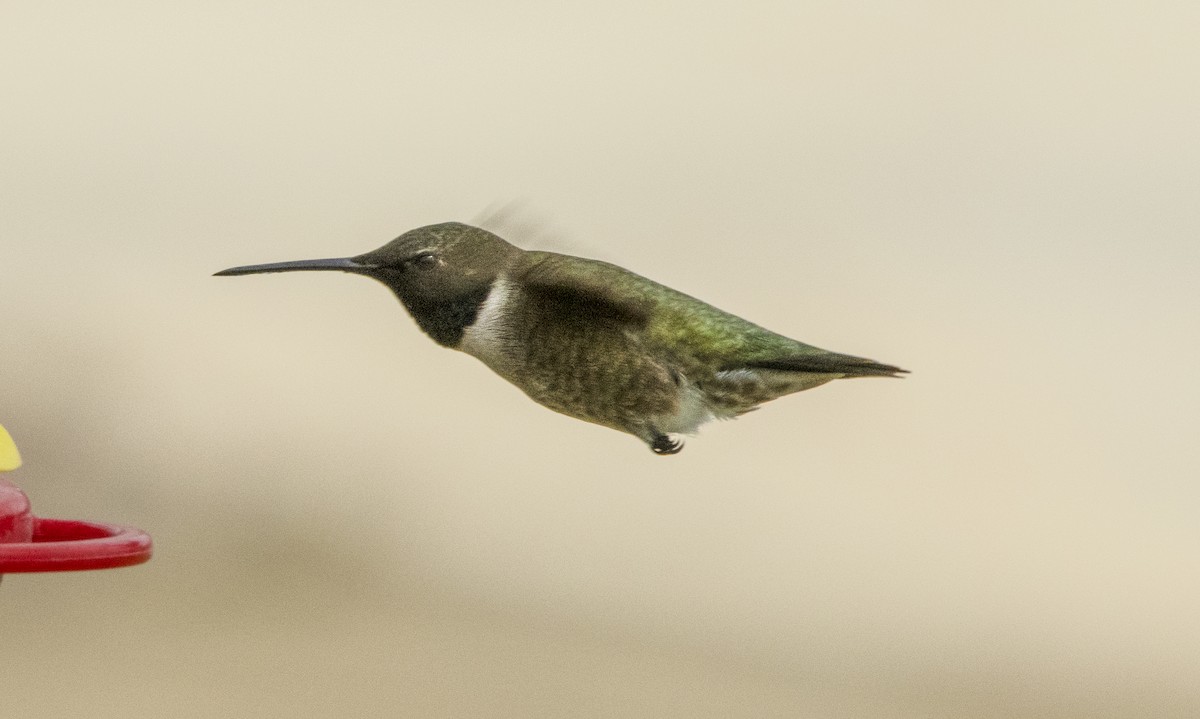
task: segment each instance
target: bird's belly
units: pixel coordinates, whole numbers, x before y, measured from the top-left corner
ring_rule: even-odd
[[[574,337],[564,337],[560,331],[554,338],[540,338],[534,333],[530,340],[522,343],[474,344],[464,348],[536,402],[554,411],[586,421],[637,434],[660,418],[679,416],[681,425],[698,424],[696,409],[682,401],[681,388],[664,365],[621,338],[608,333],[586,332]]]

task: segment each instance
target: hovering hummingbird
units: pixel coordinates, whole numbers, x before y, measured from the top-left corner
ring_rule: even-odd
[[[677,454],[684,445],[678,434],[691,434],[709,420],[734,418],[768,401],[840,378],[899,375],[907,370],[854,356],[831,352],[784,337],[675,290],[609,263],[549,252],[522,250],[489,231],[462,223],[450,222],[412,229],[376,250],[348,258],[308,260],[236,267],[216,273],[221,276],[280,272],[326,270],[365,275],[390,287],[423,331],[439,344],[471,354],[538,403],[555,411],[637,436],[659,455]]]

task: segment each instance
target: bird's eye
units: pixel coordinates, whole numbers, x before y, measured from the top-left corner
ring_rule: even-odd
[[[431,270],[439,265],[439,260],[433,253],[421,253],[412,258],[408,263],[420,270]]]

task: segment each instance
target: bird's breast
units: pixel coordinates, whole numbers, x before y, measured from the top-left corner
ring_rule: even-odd
[[[501,274],[492,284],[486,297],[480,307],[472,324],[464,328],[458,349],[478,358],[495,371],[503,375],[508,373],[501,370],[511,363],[513,338],[509,320],[509,311],[514,292],[513,283]]]

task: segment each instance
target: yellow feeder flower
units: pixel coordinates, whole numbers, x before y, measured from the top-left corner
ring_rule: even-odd
[[[21,466],[21,458],[14,442],[9,434],[1,424],[0,426],[0,472],[14,470]]]

